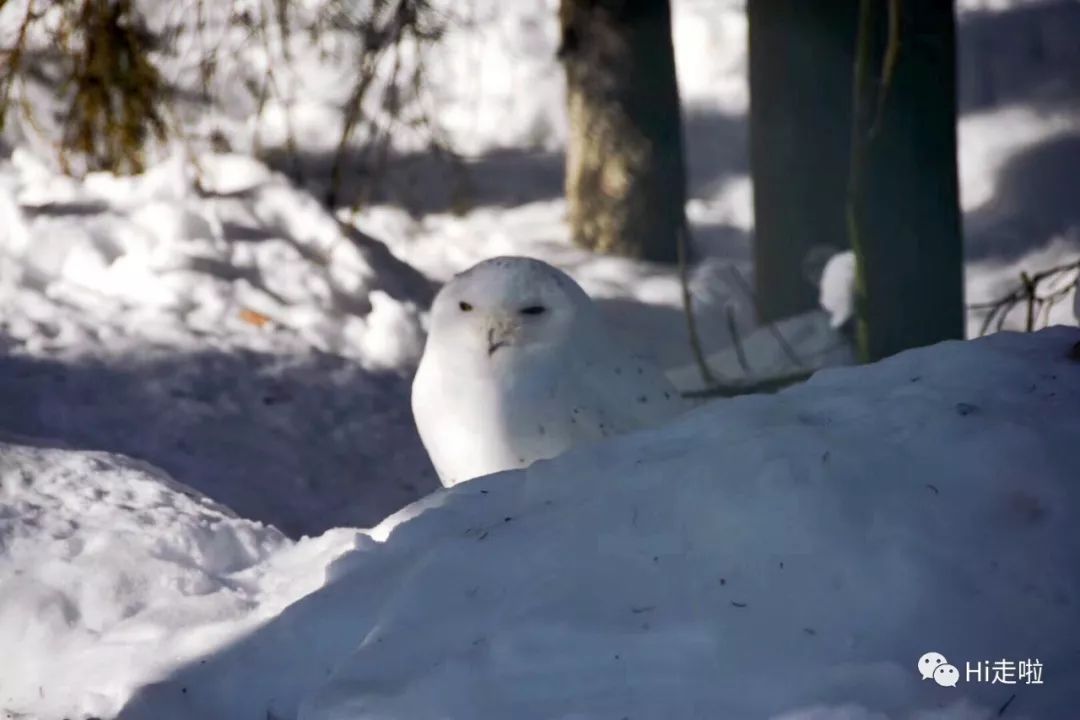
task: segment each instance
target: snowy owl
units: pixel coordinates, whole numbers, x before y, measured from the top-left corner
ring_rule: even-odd
[[[683,400],[655,365],[623,348],[608,334],[591,299],[569,276],[542,261],[521,257],[498,257],[481,262],[453,278],[436,296],[431,311],[430,331],[412,389],[412,408],[418,431],[442,483],[446,486],[502,470],[524,467],[537,460],[554,457],[574,445],[656,424],[684,409]]]

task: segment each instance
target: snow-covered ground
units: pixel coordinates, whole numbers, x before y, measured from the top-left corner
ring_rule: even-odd
[[[434,288],[457,271],[494,254],[532,254],[565,269],[596,298],[611,324],[665,362],[680,387],[696,386],[673,269],[586,253],[569,245],[560,190],[565,127],[553,0],[440,4],[454,21],[444,42],[430,49],[427,106],[467,163],[467,183],[418,151],[417,137],[402,132],[388,181],[362,211],[323,209],[327,151],[335,145],[350,48],[313,48],[299,33],[290,40],[295,67],[279,66],[281,90],[256,118],[249,97],[229,91],[283,49],[221,45],[218,105],[184,109],[190,136],[161,150],[144,176],[67,178],[54,169],[49,144],[15,116],[0,147],[0,718],[164,717],[293,718],[305,702],[304,717],[584,717],[987,718],[1017,693],[1005,717],[1071,718],[1079,705],[1076,510],[1077,367],[1063,358],[1078,337],[1066,330],[922,350],[871,368],[828,371],[789,393],[710,405],[678,424],[441,494],[412,425],[407,394]],[[966,235],[968,302],[996,298],[1028,272],[1080,257],[1080,74],[1080,3],[1037,0],[960,0],[960,165]],[[688,207],[700,258],[690,277],[705,344],[724,377],[777,374],[851,359],[831,323],[843,319],[851,273],[842,258],[831,263],[820,312],[779,326],[798,362],[755,319],[741,277],[751,278],[752,201],[746,145],[746,20],[738,0],[673,0],[675,43],[685,113],[691,197]],[[956,662],[1039,656],[1047,666],[1045,686],[938,688],[914,674],[914,659],[931,649]],[[271,151],[291,130],[301,152],[302,177]],[[1051,310],[1048,323],[1077,323],[1068,297]],[[195,46],[182,52],[174,80],[190,80]],[[969,335],[977,335],[982,314],[970,313]],[[0,32],[17,4],[0,7]],[[215,132],[233,151],[208,147]],[[384,516],[428,496],[379,527]],[[1023,327],[1019,308],[1005,327]]]
[[[1080,330],[1059,328],[1031,335],[1012,334],[912,351],[874,366],[824,371],[797,389],[707,405],[669,426],[576,450],[527,469],[476,480],[430,496],[370,531],[338,530],[296,543],[264,525],[241,519],[147,466],[116,456],[7,441],[0,456],[3,502],[0,601],[0,647],[18,648],[0,676],[0,705],[13,717],[229,718],[426,718],[679,717],[962,720],[991,717],[1008,702],[1013,718],[1070,718],[1080,706],[1080,614],[1080,489],[1075,482],[1080,460]],[[962,681],[953,689],[920,679],[915,662],[927,651],[941,652],[964,672],[968,662],[1038,660],[1042,684]]]
[[[9,216],[9,234],[0,241],[0,341],[8,347],[0,359],[0,428],[80,447],[118,451],[151,461],[247,517],[271,522],[293,536],[341,525],[370,525],[437,484],[411,424],[407,401],[408,375],[423,343],[420,313],[433,295],[430,280],[392,256],[382,244],[337,221],[312,198],[253,160],[239,156],[202,157],[202,184],[196,188],[180,156],[135,179],[93,174],[80,183],[57,175],[17,150],[0,187],[0,212]]]

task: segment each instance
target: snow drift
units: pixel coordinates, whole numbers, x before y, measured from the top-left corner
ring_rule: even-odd
[[[592,717],[977,718],[1009,704],[1009,717],[1066,718],[1079,706],[1080,495],[1075,472],[1080,465],[1080,380],[1075,329],[1056,328],[1033,335],[1006,334],[909,352],[873,366],[822,371],[806,384],[778,394],[714,402],[665,427],[588,446],[522,471],[489,476],[428,497],[369,532],[339,531],[298,544],[178,490],[160,475],[111,457],[29,448],[3,450],[4,507],[48,507],[48,512],[8,512],[3,520],[4,598],[0,606],[0,644],[18,648],[18,672],[0,672],[0,708],[53,716],[120,713],[123,718],[505,718]],[[920,679],[914,663],[933,649],[963,669],[965,661],[1038,659],[1046,669],[1040,686],[965,682],[948,689]],[[123,599],[110,613],[93,612],[103,596]],[[124,543],[89,551],[120,534]]]

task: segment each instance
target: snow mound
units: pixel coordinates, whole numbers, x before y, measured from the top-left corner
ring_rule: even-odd
[[[1010,717],[1071,718],[1080,704],[1080,664],[1074,648],[1080,628],[1079,444],[1080,375],[1075,359],[1076,329],[1055,328],[1031,336],[1008,333],[909,352],[872,366],[822,371],[804,385],[773,395],[710,403],[672,425],[581,449],[523,471],[488,476],[431,496],[370,533],[386,540],[343,555],[327,571],[327,584],[234,644],[144,689],[124,708],[124,718],[546,718],[550,717],[959,718],[986,717],[1008,703]],[[915,662],[930,650],[943,653],[963,673],[968,662],[1036,659],[1045,666],[1044,683],[1006,685],[963,680],[952,689],[921,680]]]
[[[142,682],[208,652],[259,617],[260,581],[266,570],[297,550],[277,529],[243,519],[172,480],[154,468],[120,456],[0,443],[0,646],[9,649],[0,671],[0,714],[24,707],[40,717],[63,717],[70,713],[108,716]],[[324,577],[318,572],[308,576],[296,572],[279,607],[317,587]]]

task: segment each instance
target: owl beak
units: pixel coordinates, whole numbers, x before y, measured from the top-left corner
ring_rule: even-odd
[[[493,355],[498,349],[512,344],[517,332],[517,325],[507,318],[495,318],[488,327],[487,337],[488,351],[489,357]]]
[[[505,345],[505,342],[496,339],[494,329],[489,329],[488,334],[488,352],[489,356],[493,355],[499,348]]]

